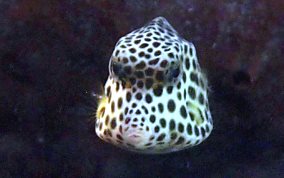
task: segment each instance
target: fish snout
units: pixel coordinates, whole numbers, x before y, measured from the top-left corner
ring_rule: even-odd
[[[130,130],[129,128],[126,132],[125,131],[123,136],[125,141],[126,141],[126,143],[133,145],[137,146],[135,147],[137,148],[141,147],[147,140],[147,134],[142,129],[136,128],[130,128]]]

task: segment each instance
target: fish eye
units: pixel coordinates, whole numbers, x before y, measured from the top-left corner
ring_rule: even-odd
[[[111,61],[111,67],[114,74],[117,75],[121,72],[121,68],[122,68],[120,64],[117,62]]]
[[[111,66],[111,70],[114,76],[116,76],[118,79],[123,81],[126,80],[126,75],[125,71],[127,68],[126,66],[126,69],[125,68],[125,67],[123,67],[121,63],[115,61],[111,61],[110,68]]]
[[[177,78],[180,74],[180,65],[177,63],[173,63],[175,64],[172,64],[166,72],[167,78],[169,82],[170,82]]]
[[[171,73],[171,74],[173,78],[177,78],[179,75],[180,71],[179,66],[178,67],[173,69]]]

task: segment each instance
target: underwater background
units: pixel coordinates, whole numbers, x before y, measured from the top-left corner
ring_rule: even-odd
[[[245,177],[254,178],[284,178],[284,19],[284,1],[268,0],[229,1],[221,0],[157,0],[149,1],[119,0],[1,0],[0,4],[0,177],[126,177],[181,177],[188,178],[195,177],[224,178]],[[102,141],[95,135],[94,120],[91,116],[96,111],[97,99],[92,94],[101,94],[103,85],[108,75],[108,62],[117,40],[122,36],[140,27],[157,16],[164,16],[184,38],[194,43],[200,63],[208,78],[210,89],[209,100],[215,128],[209,138],[198,146],[174,153],[161,155],[144,155],[125,151]]]

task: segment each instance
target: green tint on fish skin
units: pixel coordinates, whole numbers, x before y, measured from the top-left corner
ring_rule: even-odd
[[[198,126],[202,124],[204,122],[204,118],[203,117],[199,111],[198,109],[198,105],[196,103],[192,102],[191,104],[190,102],[188,106],[190,110],[193,115],[192,114],[193,118],[191,118],[195,121]]]

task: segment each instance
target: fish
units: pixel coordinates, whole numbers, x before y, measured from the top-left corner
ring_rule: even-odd
[[[193,43],[183,39],[164,17],[156,17],[144,26],[131,32],[120,38],[116,44],[110,59],[108,68],[109,72],[108,78],[104,86],[104,92],[99,102],[96,113],[95,130],[98,137],[104,141],[124,149],[138,153],[155,154],[171,153],[195,146],[204,141],[211,133],[213,129],[213,121],[209,106],[208,95],[208,84],[206,76],[202,71],[198,61],[196,50]]]

